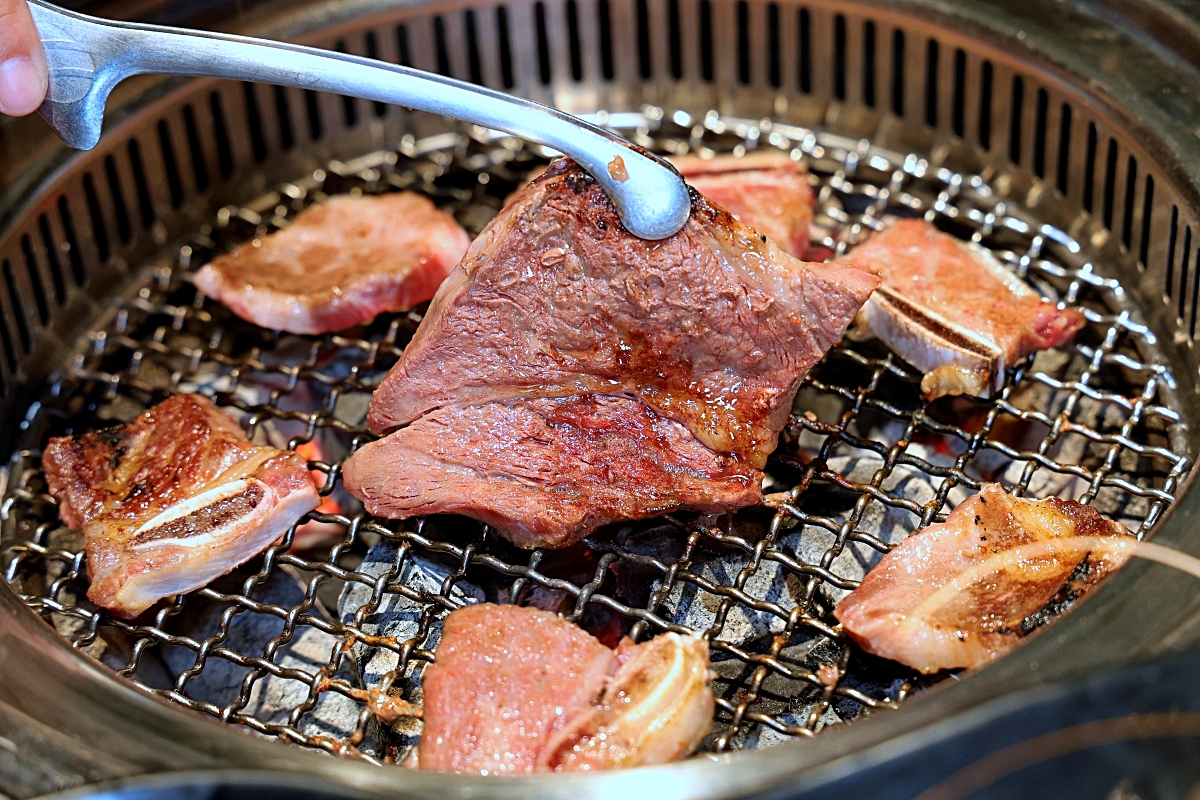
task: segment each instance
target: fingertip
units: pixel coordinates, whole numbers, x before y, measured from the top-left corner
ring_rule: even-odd
[[[15,116],[22,116],[37,110],[46,96],[48,83],[45,67],[34,59],[27,56],[17,56],[0,63],[0,113]]]

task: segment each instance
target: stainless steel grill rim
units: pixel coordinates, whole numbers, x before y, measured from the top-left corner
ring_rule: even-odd
[[[429,14],[423,8],[386,11],[367,5],[345,9],[324,31],[370,53],[372,31],[379,54],[402,59],[404,36],[416,65],[462,73],[478,57],[481,81],[506,83],[502,52],[507,37],[514,89],[579,108],[629,108],[652,96],[669,97],[699,124],[712,104],[743,113],[742,132],[769,141],[771,131],[754,115],[755,104],[776,118],[803,122],[807,114],[829,129],[852,134],[869,132],[877,143],[912,142],[913,151],[931,154],[934,167],[955,162],[954,175],[978,170],[1001,197],[1018,197],[1092,250],[1123,279],[1110,285],[1134,313],[1115,328],[1166,348],[1190,341],[1190,187],[1157,166],[1169,143],[1156,139],[1137,140],[1121,126],[1134,104],[1115,111],[1086,99],[1067,83],[968,37],[892,11],[848,4],[825,7],[704,2],[672,4],[615,3],[608,6],[613,52],[628,54],[637,40],[636,78],[632,58],[614,61],[612,85],[604,79],[603,34],[579,23],[606,3],[504,5],[510,32],[501,35],[499,6],[489,29],[487,9],[438,4]],[[19,257],[4,269],[10,301],[25,299],[18,316],[6,316],[6,357],[27,397],[55,342],[43,329],[57,324],[65,340],[83,296],[70,285],[124,274],[122,260],[142,264],[153,249],[208,216],[204,206],[218,196],[247,198],[336,154],[357,154],[405,130],[414,144],[445,125],[387,109],[374,121],[368,104],[300,94],[280,100],[267,88],[216,85],[159,102],[167,112],[161,125],[127,124],[110,143],[112,148],[78,164],[65,203],[44,203],[29,219],[31,235],[22,239],[19,220],[0,244],[20,243]],[[1173,373],[1182,381],[1181,407],[1190,407],[1191,367]],[[880,103],[889,60],[892,68],[891,113]],[[1170,372],[1153,363],[1155,389],[1169,390]],[[925,92],[900,81],[894,75],[923,75]],[[1131,358],[1108,347],[1093,348],[1097,359]],[[1167,419],[1175,438],[1188,436],[1185,422]],[[971,680],[978,687],[1006,669],[1001,666]],[[796,22],[776,26],[780,42],[770,43],[771,18]],[[1150,308],[1151,329],[1137,321],[1137,308]],[[1171,402],[1140,404],[1153,417]],[[664,116],[650,105],[646,132]],[[298,31],[308,24],[301,16],[284,21]],[[1090,194],[1093,215],[1076,216]],[[1178,302],[1175,340],[1160,333],[1170,329]],[[1069,621],[1063,630],[1080,631],[1090,623]],[[699,52],[680,44],[699,34]],[[1164,311],[1144,301],[1163,294]],[[1096,284],[1091,272],[1075,291]],[[100,267],[97,252],[104,242],[108,252]],[[763,91],[779,75],[778,91]],[[990,80],[992,104],[983,103]],[[1047,649],[1036,639],[1029,652]],[[1169,443],[1163,453],[1185,449]],[[10,413],[25,404],[9,401]]]

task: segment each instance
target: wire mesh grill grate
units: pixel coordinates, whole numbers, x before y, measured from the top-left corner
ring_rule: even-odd
[[[8,468],[2,564],[9,585],[77,647],[146,689],[188,707],[293,743],[379,762],[402,762],[420,736],[418,721],[379,722],[389,695],[420,702],[420,670],[433,659],[440,619],[456,605],[477,600],[529,603],[562,611],[610,644],[626,633],[639,640],[662,630],[706,630],[713,648],[718,713],[704,749],[718,751],[766,745],[897,704],[932,680],[860,651],[840,633],[831,609],[890,545],[938,518],[986,481],[999,481],[1024,496],[1074,496],[1145,536],[1168,504],[1190,465],[1169,372],[1154,357],[1154,337],[1131,309],[1120,284],[1095,268],[1071,237],[996,199],[984,180],[933,167],[927,161],[806,130],[710,115],[695,119],[653,112],[616,122],[641,144],[668,152],[782,147],[808,163],[819,191],[814,243],[825,256],[839,254],[890,215],[926,215],[946,230],[987,247],[1039,291],[1084,310],[1089,324],[1072,345],[1023,360],[996,399],[921,402],[914,371],[876,342],[847,338],[808,376],[766,474],[766,505],[719,517],[678,514],[603,530],[567,551],[521,551],[470,519],[439,517],[401,523],[366,516],[341,487],[340,461],[370,436],[364,421],[367,400],[421,321],[418,313],[386,315],[365,327],[321,338],[278,335],[246,324],[194,292],[189,271],[220,249],[284,225],[295,212],[328,194],[413,189],[427,193],[476,234],[543,155],[517,141],[474,132],[441,134],[320,170],[243,207],[228,207],[167,260],[152,265],[86,342],[27,420],[30,448],[17,453]],[[40,447],[47,437],[126,421],[173,391],[204,391],[238,418],[256,441],[302,449],[328,502],[267,553],[207,587],[126,622],[88,604],[82,541],[61,526],[40,472]]]

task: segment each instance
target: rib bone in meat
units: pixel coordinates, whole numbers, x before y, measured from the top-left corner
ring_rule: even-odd
[[[161,598],[197,589],[260,553],[321,501],[305,461],[295,453],[251,444],[240,427],[206,398],[183,393],[158,404],[125,426],[51,440],[42,458],[51,494],[58,500],[60,515],[67,526],[84,534],[90,584],[87,598],[124,616],[133,618]]]
[[[863,309],[870,328],[884,343],[925,374],[920,388],[927,399],[959,394],[986,397],[1002,385],[1006,369],[1025,355],[1067,343],[1084,324],[1084,316],[1072,309],[1062,309],[1045,300],[1001,266],[989,252],[941,232],[924,220],[901,220],[854,249],[841,261],[880,276],[883,282]]]

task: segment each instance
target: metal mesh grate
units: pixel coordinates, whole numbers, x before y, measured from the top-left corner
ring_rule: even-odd
[[[13,456],[3,508],[5,578],[31,607],[78,647],[152,693],[285,741],[382,762],[401,762],[419,736],[418,721],[382,726],[373,712],[389,693],[419,702],[421,669],[434,657],[440,619],[453,607],[472,600],[515,601],[561,610],[611,645],[625,633],[639,639],[666,630],[706,630],[712,643],[718,708],[706,750],[722,751],[815,734],[825,725],[895,705],[931,680],[858,650],[842,635],[830,611],[890,544],[937,519],[983,482],[997,480],[1027,496],[1075,496],[1146,535],[1190,467],[1168,371],[1154,359],[1154,337],[1131,310],[1121,286],[1092,265],[1080,243],[993,197],[986,182],[858,142],[759,121],[652,113],[606,118],[644,145],[671,152],[778,147],[805,159],[819,189],[815,243],[833,256],[890,215],[926,215],[946,230],[984,245],[1040,291],[1084,310],[1089,324],[1071,346],[1022,361],[997,399],[920,401],[918,375],[876,342],[846,338],[808,377],[766,475],[767,504],[722,517],[677,514],[601,531],[569,550],[522,552],[474,521],[445,516],[401,523],[369,517],[341,488],[340,460],[371,437],[363,421],[369,396],[420,323],[420,313],[386,315],[367,327],[319,338],[279,335],[250,326],[194,292],[189,271],[216,251],[282,225],[298,210],[327,194],[415,189],[427,193],[476,234],[542,155],[511,139],[450,132],[320,170],[245,207],[229,207],[167,261],[151,265],[26,418],[31,447]],[[60,524],[38,467],[44,439],[130,419],[171,392],[199,390],[236,415],[256,441],[303,448],[328,502],[277,546],[227,577],[129,623],[88,604],[82,542]]]

